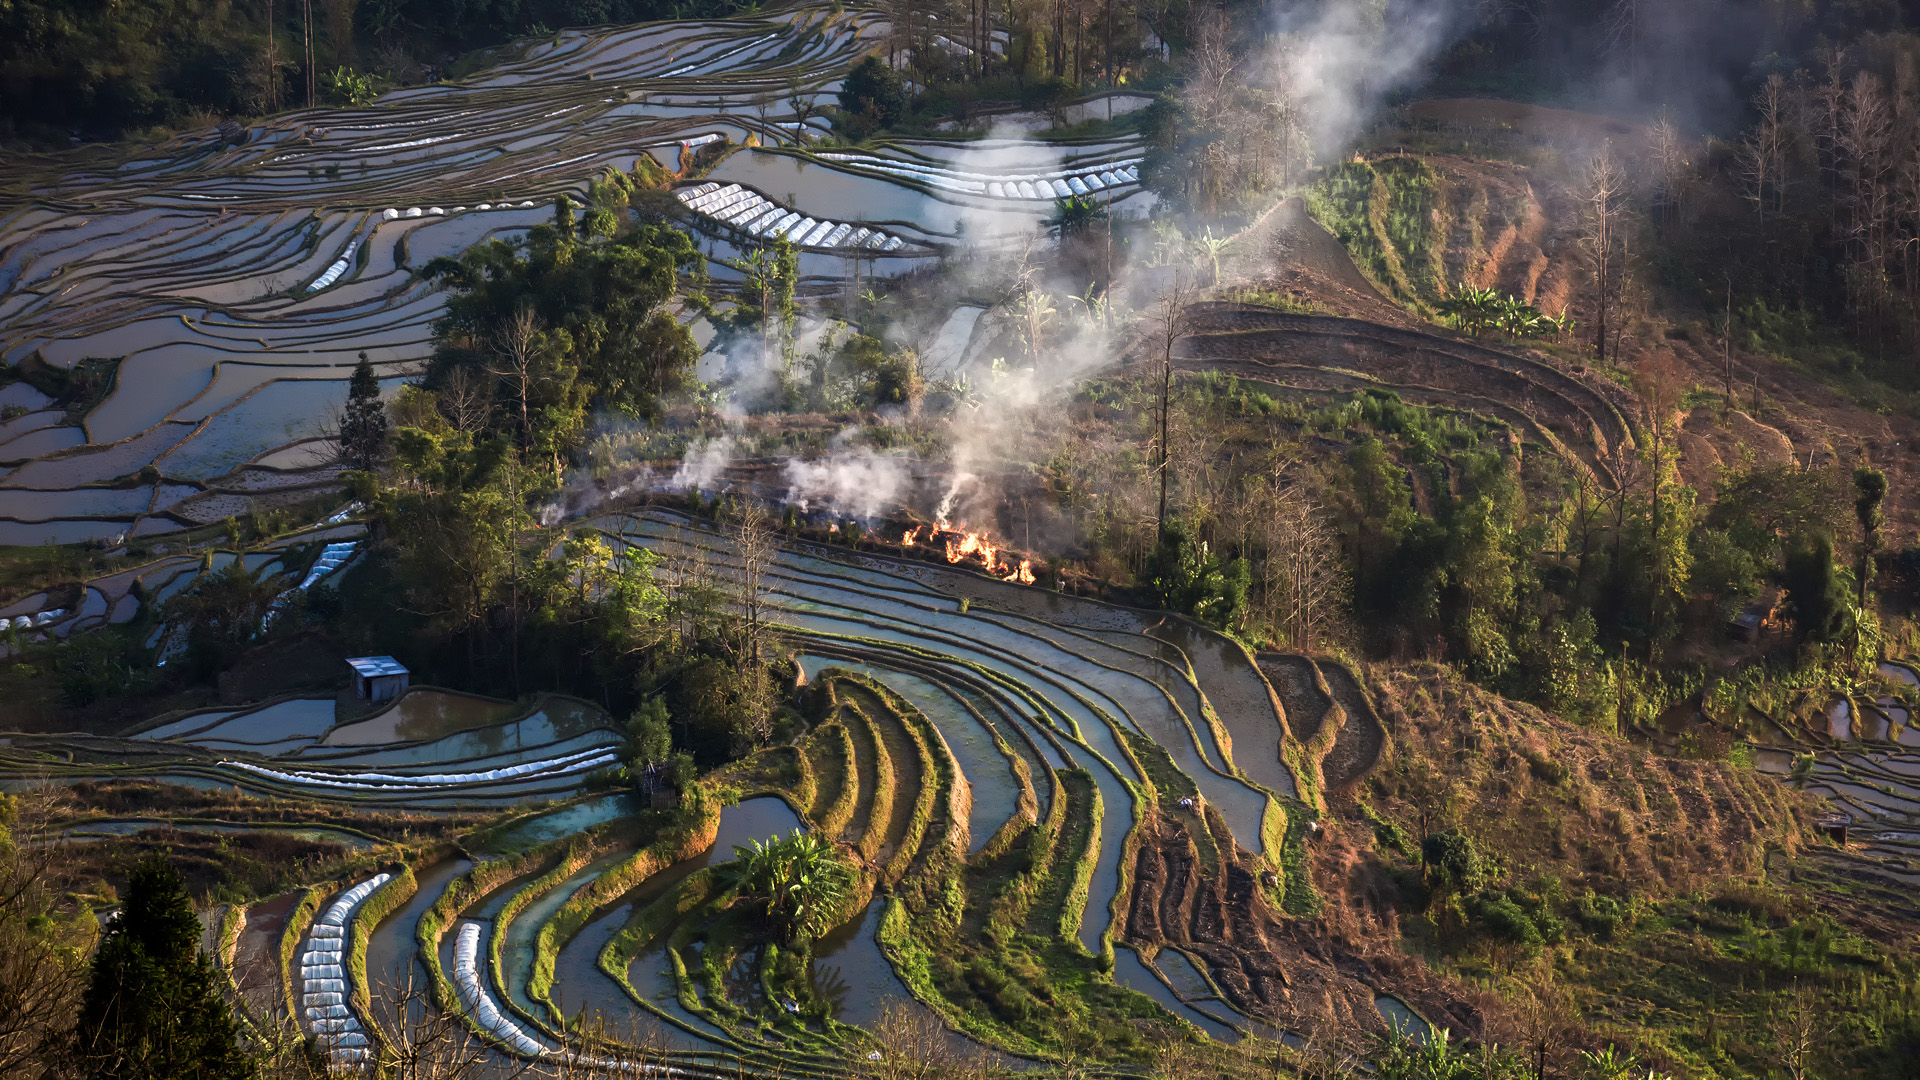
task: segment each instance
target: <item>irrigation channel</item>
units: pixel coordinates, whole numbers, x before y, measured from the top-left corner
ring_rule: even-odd
[[[763,580],[770,621],[801,676],[790,692],[813,717],[805,733],[702,780],[700,800],[663,816],[626,791],[595,791],[588,778],[615,761],[625,743],[612,719],[588,702],[552,694],[516,705],[420,686],[368,715],[328,699],[299,698],[164,718],[124,737],[18,736],[0,748],[0,778],[10,786],[120,777],[162,778],[350,808],[491,814],[450,853],[354,837],[359,873],[253,907],[234,975],[243,986],[281,986],[282,1005],[349,1063],[374,1054],[395,1018],[395,987],[424,988],[460,1011],[474,1034],[510,1057],[605,1064],[641,1053],[685,1065],[837,1075],[876,1047],[871,1032],[890,1008],[945,1026],[953,1052],[1045,1057],[1034,1037],[950,1002],[926,968],[944,939],[906,914],[905,897],[950,891],[967,910],[1005,909],[991,894],[972,894],[1016,848],[1035,853],[1036,876],[1016,920],[1030,941],[1083,969],[1132,1013],[1223,1040],[1286,1034],[1222,995],[1199,954],[1126,938],[1130,852],[1141,820],[1185,820],[1281,890],[1292,887],[1281,851],[1312,812],[1288,762],[1300,760],[1279,701],[1248,654],[1230,640],[1162,616],[1034,590],[948,566],[818,547],[783,548]],[[858,892],[798,969],[779,967],[729,908],[720,869],[737,845],[802,829],[837,840],[860,868]],[[583,522],[621,547],[644,546],[665,555],[663,574],[695,560],[724,576],[739,568],[726,535],[697,520],[655,510]],[[102,836],[155,823],[100,820],[75,831]]]
[[[73,168],[50,163],[0,199],[0,360],[66,369],[104,364],[105,394],[88,408],[57,402],[22,381],[0,387],[0,407],[26,411],[0,424],[0,546],[155,536],[302,499],[338,481],[325,433],[359,353],[371,358],[391,391],[419,367],[444,299],[418,272],[430,260],[494,238],[513,240],[552,215],[551,203],[611,170],[628,172],[646,155],[673,172],[682,225],[699,239],[720,285],[739,278],[725,263],[745,246],[783,235],[801,248],[802,289],[834,288],[851,272],[887,276],[925,265],[956,245],[1031,232],[1070,193],[1143,207],[1138,138],[1074,139],[996,129],[994,137],[908,140],[851,150],[818,147],[831,124],[820,116],[852,62],[878,47],[887,25],[877,13],[803,2],[755,17],[567,30],[501,48],[493,64],[463,80],[395,90],[362,107],[288,112],[242,128],[203,130]],[[1131,110],[1149,99],[1124,93],[1070,108],[1075,115]]]

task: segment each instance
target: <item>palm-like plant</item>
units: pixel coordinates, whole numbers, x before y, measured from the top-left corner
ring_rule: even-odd
[[[1436,311],[1459,328],[1477,337],[1489,330],[1495,330],[1514,338],[1564,337],[1573,327],[1571,315],[1548,316],[1518,297],[1501,294],[1490,288],[1478,288],[1463,284],[1436,306]]]
[[[1584,1080],[1671,1080],[1670,1075],[1642,1065],[1633,1054],[1620,1052],[1616,1047],[1610,1045],[1600,1052],[1579,1051],[1579,1060]]]
[[[787,943],[812,938],[828,929],[852,886],[852,871],[831,841],[817,834],[796,832],[785,838],[775,837],[735,847],[735,860],[722,869],[722,878],[741,901],[755,906]]]
[[[1231,241],[1231,237],[1215,237],[1209,226],[1201,236],[1192,238],[1190,242],[1197,257],[1207,260],[1210,270],[1209,284],[1218,283],[1220,272],[1220,256]]]
[[[1448,318],[1459,328],[1478,336],[1496,322],[1502,300],[1496,290],[1477,288],[1463,284],[1437,306],[1439,313]]]
[[[1375,1056],[1376,1076],[1383,1080],[1469,1080],[1475,1076],[1474,1064],[1466,1053],[1455,1051],[1450,1042],[1450,1033],[1446,1028],[1435,1030],[1424,1040],[1418,1040],[1396,1026],[1392,1034],[1384,1040]]]
[[[1532,305],[1512,296],[1507,296],[1500,299],[1494,313],[1494,325],[1501,331],[1513,337],[1520,338],[1538,336],[1542,328],[1541,322],[1542,314]]]
[[[1090,231],[1107,216],[1106,207],[1092,196],[1075,196],[1056,199],[1054,214],[1046,220],[1046,225],[1055,235],[1063,237],[1074,237]]]

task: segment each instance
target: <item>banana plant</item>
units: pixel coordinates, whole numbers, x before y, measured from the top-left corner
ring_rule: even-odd
[[[1198,257],[1206,260],[1210,269],[1209,285],[1217,283],[1220,275],[1220,256],[1230,242],[1230,237],[1214,237],[1210,225],[1202,235],[1191,239],[1190,245]]]

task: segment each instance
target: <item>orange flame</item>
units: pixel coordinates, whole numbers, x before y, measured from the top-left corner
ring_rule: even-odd
[[[1022,560],[1018,566],[1012,569],[1010,573],[1001,580],[1030,585],[1036,581],[1031,570],[1031,560]]]
[[[945,542],[946,556],[950,563],[957,563],[969,555],[978,555],[981,559],[984,568],[991,572],[998,572],[1000,565],[996,547],[980,533],[967,532],[957,541],[950,539]]]
[[[922,530],[921,526],[909,530],[904,534],[901,542],[904,547],[911,547],[915,546],[919,534]]]

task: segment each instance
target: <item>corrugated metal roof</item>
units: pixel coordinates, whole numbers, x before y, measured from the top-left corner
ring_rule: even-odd
[[[369,657],[349,658],[345,661],[359,676],[371,678],[375,677],[408,674],[408,670],[391,656],[371,656]]]

